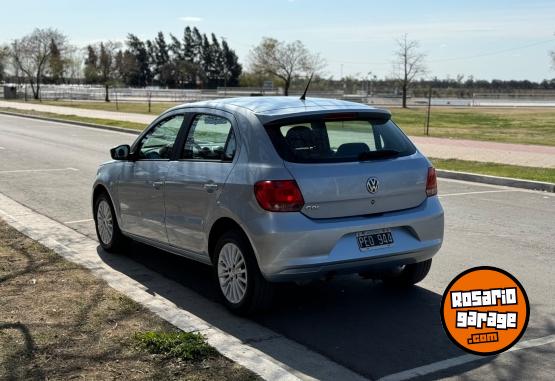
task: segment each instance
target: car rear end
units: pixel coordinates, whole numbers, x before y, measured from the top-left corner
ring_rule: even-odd
[[[260,269],[267,279],[277,281],[319,277],[338,272],[363,272],[368,270],[413,264],[428,260],[440,249],[443,238],[443,210],[438,199],[435,171],[429,162],[391,120],[389,113],[374,109],[363,110],[319,111],[284,115],[260,121],[273,147],[283,162],[284,170],[279,177],[257,178],[254,185],[255,213],[244,223],[258,259]]]

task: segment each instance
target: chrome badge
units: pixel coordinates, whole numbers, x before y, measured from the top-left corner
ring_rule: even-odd
[[[379,187],[379,182],[377,178],[373,177],[372,177],[367,180],[366,185],[367,191],[372,194],[376,193],[378,191]]]

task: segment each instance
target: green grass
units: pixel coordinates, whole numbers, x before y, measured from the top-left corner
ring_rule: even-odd
[[[0,107],[0,111],[10,112],[25,115],[38,116],[55,119],[62,120],[82,122],[102,125],[126,128],[138,130],[142,130],[148,125],[139,123],[107,119],[83,117],[74,115],[65,115],[53,113],[30,110],[23,110],[12,108]]]
[[[449,108],[437,107],[432,109],[430,121],[430,136],[451,138],[527,144],[533,144],[555,146],[555,108]],[[426,113],[426,108],[413,108],[407,109],[391,108],[393,119],[408,135],[423,136]]]
[[[463,139],[555,146],[555,108],[476,108],[433,107],[431,115],[430,136]],[[148,106],[147,102],[137,103],[119,103],[117,111],[115,102],[69,101],[43,101],[42,104],[99,110],[115,111],[148,114]],[[415,107],[410,109],[394,108],[390,109],[397,124],[409,135],[423,136],[426,113],[426,107]],[[166,102],[164,103],[152,103],[150,114],[157,115],[167,109],[176,105],[176,103]]]
[[[555,183],[555,168],[542,168],[521,166],[501,164],[486,162],[469,161],[454,159],[441,159],[431,158],[432,163],[436,168],[441,169],[490,175],[520,179]]]
[[[135,339],[139,347],[144,349],[151,353],[164,355],[168,357],[191,361],[199,361],[211,356],[213,356],[217,353],[214,348],[207,344],[203,336],[198,333],[180,332],[144,332],[135,334]]]

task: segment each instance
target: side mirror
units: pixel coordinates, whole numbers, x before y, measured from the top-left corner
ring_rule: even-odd
[[[126,145],[121,145],[111,149],[110,152],[112,159],[117,160],[128,160],[130,157],[130,153],[131,149],[129,145],[125,144]]]

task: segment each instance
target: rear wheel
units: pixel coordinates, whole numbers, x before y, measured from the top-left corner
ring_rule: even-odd
[[[432,263],[432,259],[428,259],[428,260],[421,262],[402,266],[391,271],[381,274],[380,277],[387,286],[404,287],[411,286],[423,280],[429,272]]]
[[[241,315],[251,314],[268,308],[271,304],[273,293],[273,287],[263,276],[260,271],[251,247],[244,234],[235,230],[222,234],[215,247],[215,269],[219,290],[225,304],[231,311]]]
[[[101,193],[95,200],[94,217],[97,236],[100,244],[103,249],[109,252],[113,252],[121,250],[126,240],[119,228],[113,207],[109,198],[105,193]]]

